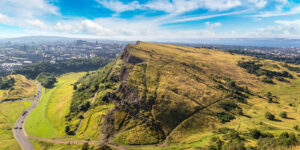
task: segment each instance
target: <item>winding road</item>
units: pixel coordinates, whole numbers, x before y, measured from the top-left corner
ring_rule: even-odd
[[[33,101],[32,102],[32,105],[26,110],[22,113],[22,114],[17,120],[13,128],[13,134],[15,138],[16,139],[23,150],[34,150],[33,144],[32,144],[27,135],[25,131],[24,126],[26,120],[31,111],[38,105],[39,101],[43,94],[42,87],[39,83],[35,81],[35,82],[38,87],[38,91],[36,95],[32,98],[28,100]],[[25,100],[25,99],[19,99],[21,100]],[[26,99],[27,100],[29,99]]]

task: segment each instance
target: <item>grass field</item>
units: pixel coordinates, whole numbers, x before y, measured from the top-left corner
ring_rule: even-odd
[[[18,117],[22,114],[23,111],[31,105],[31,102],[28,101],[24,102],[18,101],[20,102],[16,102],[2,103],[0,105],[0,149],[3,150],[17,150],[21,149],[18,144],[16,140],[14,139],[12,131],[13,126]]]
[[[48,89],[44,95],[40,103],[33,111],[28,118],[25,125],[26,130],[29,135],[37,137],[50,138],[55,138],[64,136],[64,126],[65,116],[68,112],[71,98],[73,91],[73,86],[72,84],[76,82],[79,78],[86,73],[69,73],[58,77],[58,81],[53,89]]]
[[[11,77],[14,77],[16,81],[15,86],[14,84],[13,90],[0,90],[0,101],[7,99],[16,99],[20,98],[33,96],[36,92],[37,91],[37,87],[33,81],[31,80],[25,79],[27,78],[21,75],[11,75]]]

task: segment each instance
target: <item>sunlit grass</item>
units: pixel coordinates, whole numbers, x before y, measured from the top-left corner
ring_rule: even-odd
[[[12,129],[14,124],[17,119],[30,104],[31,106],[31,102],[24,102],[18,101],[20,102],[16,102],[2,103],[0,105],[0,149],[14,150],[18,150],[21,149],[17,142],[14,138],[13,136]]]

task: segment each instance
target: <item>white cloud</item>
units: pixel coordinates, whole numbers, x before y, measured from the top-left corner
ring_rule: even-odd
[[[285,37],[285,38],[289,37],[300,38],[300,20],[286,21],[288,20],[279,20],[274,22],[278,25],[276,25],[264,28],[257,29],[255,35],[266,37]]]
[[[32,18],[35,16],[39,16],[45,14],[53,14],[57,15],[58,13],[58,8],[49,4],[46,0],[0,0],[0,7],[1,5],[0,13],[4,13],[7,14],[12,17],[25,18]]]
[[[256,7],[260,8],[264,8],[267,4],[267,0],[250,0],[250,2],[254,3]]]
[[[9,19],[9,17],[5,15],[0,13],[0,23],[2,23],[6,24],[11,22],[12,21],[10,17]]]
[[[206,26],[208,30],[212,30],[217,27],[221,26],[222,24],[218,22],[216,23],[205,22]]]
[[[50,26],[49,26],[45,23],[40,20],[36,19],[34,20],[26,20],[25,22],[27,26],[35,28],[43,29],[47,30],[51,28]]]
[[[138,1],[133,1],[127,4],[124,4],[123,2],[116,0],[97,0],[97,2],[98,2],[105,7],[110,9],[111,10],[116,11],[114,12],[118,13],[126,11],[140,9],[141,7]]]

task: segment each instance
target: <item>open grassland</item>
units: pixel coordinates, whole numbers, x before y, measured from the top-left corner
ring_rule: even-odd
[[[58,77],[58,81],[53,89],[48,89],[44,95],[40,103],[29,116],[27,122],[26,120],[25,128],[28,134],[32,136],[39,137],[48,138],[52,138],[64,136],[64,126],[65,116],[68,112],[71,98],[73,91],[73,86],[72,84],[76,82],[79,78],[86,73],[69,73]]]
[[[12,131],[13,126],[18,117],[31,105],[31,102],[28,101],[24,102],[18,101],[20,102],[15,102],[1,103],[0,106],[0,149],[3,150],[16,150],[21,149],[18,144],[16,140],[14,139]]]
[[[14,78],[16,82],[12,89],[8,90],[0,90],[0,101],[7,99],[16,99],[33,96],[35,94],[37,90],[37,86],[36,85],[32,80],[28,80],[25,76],[19,75],[10,75],[12,76],[9,76]]]

